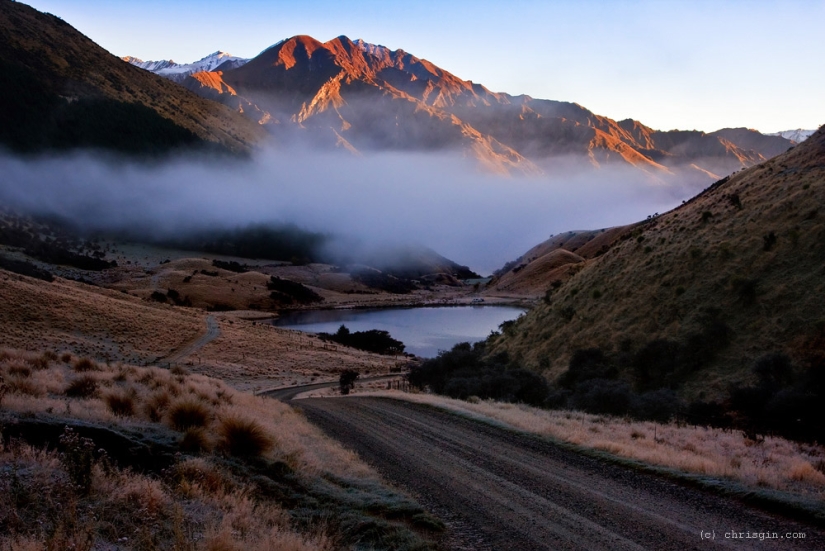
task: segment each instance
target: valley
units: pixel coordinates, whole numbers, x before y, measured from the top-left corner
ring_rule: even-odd
[[[825,546],[825,220],[825,133],[818,105],[805,104],[820,75],[800,73],[782,40],[763,48],[768,33],[742,29],[766,13],[761,3],[731,15],[710,7],[698,26],[693,8],[602,4],[597,13],[572,1],[501,11],[500,6],[476,5],[443,34],[454,5],[427,10],[386,6],[366,18],[330,5],[186,6],[93,9],[88,0],[65,3],[67,18],[46,12],[48,2],[0,0],[0,354],[0,548],[4,551],[266,551],[529,549],[673,549],[713,547],[819,549]],[[787,6],[796,27],[816,18],[812,7]]]

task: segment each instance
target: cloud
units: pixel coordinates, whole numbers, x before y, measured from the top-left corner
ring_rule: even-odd
[[[356,157],[343,153],[322,153],[298,148],[284,151],[267,151],[251,161],[220,161],[188,157],[159,162],[143,163],[86,153],[26,159],[0,154],[0,199],[12,207],[32,213],[62,216],[89,230],[134,230],[157,239],[195,230],[241,227],[254,223],[293,223],[304,229],[343,236],[346,243],[358,242],[375,248],[406,244],[422,244],[481,273],[489,273],[553,234],[568,230],[600,228],[633,222],[674,206],[694,192],[682,186],[650,183],[634,169],[564,169],[533,178],[510,178],[481,174],[471,161],[441,154],[378,154]]]

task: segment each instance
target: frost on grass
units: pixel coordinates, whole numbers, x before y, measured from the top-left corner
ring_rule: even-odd
[[[554,438],[588,448],[600,450],[622,457],[690,473],[730,479],[749,486],[770,488],[818,499],[825,499],[825,446],[797,443],[778,437],[767,437],[760,441],[751,440],[741,432],[703,427],[634,421],[623,418],[569,411],[544,410],[524,405],[477,400],[469,402],[428,394],[411,394],[388,391],[368,393],[433,405],[478,418],[495,420],[522,431]]]

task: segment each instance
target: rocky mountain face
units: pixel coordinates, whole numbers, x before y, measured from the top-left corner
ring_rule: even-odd
[[[767,354],[787,354],[793,366],[825,365],[825,324],[823,262],[825,258],[825,126],[802,143],[769,160],[719,180],[690,201],[669,212],[629,226],[604,230],[562,233],[537,246],[499,272],[488,292],[529,291],[542,298],[540,304],[496,339],[493,352],[507,351],[518,363],[542,371],[553,381],[565,372],[579,350],[580,359],[589,355],[618,368],[618,378],[644,386],[652,381],[694,397],[722,397],[731,383],[751,382],[754,362]]]
[[[226,107],[204,99],[167,80],[131,65],[110,54],[62,20],[52,15],[41,13],[21,3],[2,0],[0,4],[0,71],[4,75],[0,91],[0,144],[13,150],[28,152],[79,147],[113,149],[128,153],[157,153],[180,147],[195,148],[205,146],[238,153],[247,153],[267,134],[259,126]]]
[[[782,136],[766,136],[748,129],[725,129],[711,133],[695,131],[656,131],[635,120],[616,121],[596,114],[577,104],[493,92],[479,84],[466,81],[412,54],[341,36],[324,43],[307,36],[296,36],[272,46],[239,68],[193,74],[182,83],[192,91],[221,102],[280,132],[296,126],[317,142],[358,150],[437,150],[456,147],[494,171],[532,173],[557,170],[568,162],[586,162],[593,166],[629,165],[658,182],[686,176],[703,185],[731,172],[763,161],[789,148],[793,143]]]

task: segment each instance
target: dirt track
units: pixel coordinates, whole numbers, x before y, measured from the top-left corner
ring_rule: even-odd
[[[214,316],[210,315],[206,317],[206,332],[202,335],[191,341],[184,344],[179,348],[158,361],[164,363],[170,364],[182,361],[183,359],[196,352],[220,335],[220,328],[217,321]]]
[[[390,481],[404,488],[449,525],[445,545],[451,549],[531,550],[536,549],[706,549],[719,547],[741,549],[825,549],[824,530],[757,510],[735,500],[717,496],[650,475],[580,455],[532,437],[521,435],[431,408],[396,400],[372,398],[348,398],[344,399],[310,399],[291,402],[304,410],[308,418],[378,469]],[[732,531],[748,532],[805,533],[805,540],[727,539],[724,535]],[[715,540],[701,540],[701,531],[715,533]]]

